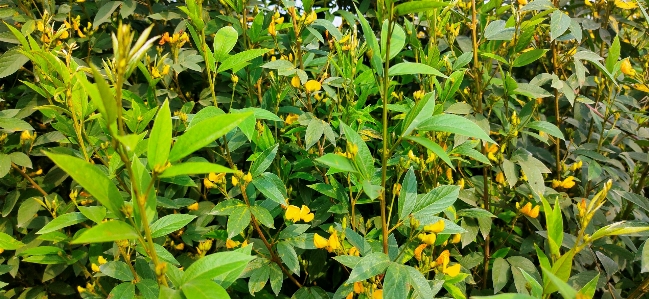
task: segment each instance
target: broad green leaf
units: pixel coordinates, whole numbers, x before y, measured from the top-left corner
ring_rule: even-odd
[[[408,298],[409,288],[409,283],[410,283],[408,273],[407,266],[392,262],[387,269],[384,281],[384,288],[383,298],[393,298],[397,299],[402,298]]]
[[[410,14],[424,12],[438,8],[444,7],[449,4],[443,2],[424,0],[419,1],[410,1],[398,4],[394,8],[396,14],[400,16]]]
[[[0,153],[0,178],[6,176],[9,172],[11,168],[11,160],[10,156],[2,153]]]
[[[45,155],[50,158],[53,162],[67,173],[78,183],[92,195],[104,206],[115,215],[121,217],[121,207],[123,206],[124,200],[118,189],[108,177],[94,165],[83,160],[72,156],[61,154],[57,154],[45,152]]]
[[[137,239],[139,236],[137,232],[130,224],[117,220],[112,220],[97,225],[91,228],[86,230],[70,243],[72,244],[93,243],[110,242],[120,240],[126,240]]]
[[[286,188],[284,184],[281,180],[276,174],[267,172],[260,175],[252,180],[252,184],[265,196],[269,199],[279,204],[286,204],[285,200],[287,197],[287,193]]]
[[[188,282],[201,279],[211,279],[220,275],[226,274],[239,269],[239,274],[243,271],[242,267],[248,264],[254,257],[249,255],[234,251],[228,252],[220,252],[208,255],[207,255],[190,265],[185,271],[183,275],[183,285]]]
[[[24,55],[16,48],[10,50],[3,53],[0,57],[0,78],[4,78],[13,74],[20,69],[23,65],[30,60]]]
[[[169,105],[169,103],[166,99],[165,101],[159,110],[155,119],[154,124],[149,137],[148,146],[148,155],[147,157],[149,169],[154,170],[156,166],[163,166],[167,161],[169,155],[169,151],[171,147],[172,135],[172,120]]]
[[[0,249],[7,250],[15,250],[20,248],[24,246],[25,245],[21,242],[16,240],[11,236],[3,232],[0,232]]]
[[[372,277],[383,273],[386,269],[391,263],[387,255],[384,254],[384,253],[376,252],[368,255],[362,258],[359,263],[355,266],[350,274],[348,279],[346,283],[351,283],[368,279]]]
[[[249,226],[251,219],[251,213],[248,207],[242,207],[233,213],[228,217],[227,226],[228,238],[232,238],[241,233],[245,228]]]
[[[255,293],[260,291],[264,288],[266,284],[269,279],[271,268],[272,268],[270,264],[265,264],[258,268],[253,271],[248,282],[248,289],[250,293],[253,297]]]
[[[426,298],[426,296],[433,296],[437,291],[433,292],[429,283],[427,279],[423,275],[423,274],[416,269],[412,267],[407,267],[406,270],[407,270],[410,283],[413,289],[413,293],[416,294],[421,298]]]
[[[492,143],[496,143],[477,124],[463,117],[451,114],[439,114],[441,115],[436,115],[426,120],[416,128],[421,131],[437,131],[453,133],[469,137],[477,138]]]
[[[541,196],[542,203],[546,221],[548,237],[549,242],[552,255],[555,256],[559,256],[560,252],[560,248],[563,240],[563,221],[560,207],[558,203],[558,198],[555,204],[554,211],[551,207],[549,203],[545,198],[546,197]]]
[[[173,165],[169,168],[165,169],[163,173],[158,176],[161,178],[169,178],[177,176],[186,175],[206,174],[211,173],[234,173],[235,171],[227,167],[220,165],[207,162],[186,162]]]
[[[587,298],[589,299],[593,298],[594,295],[596,291],[600,275],[598,274],[580,289],[578,293],[584,295],[586,299]]]
[[[71,213],[63,214],[56,218],[51,221],[38,231],[37,234],[43,234],[58,230],[63,228],[83,222],[88,219],[81,213],[77,212],[73,212]]]
[[[599,70],[605,74],[608,78],[612,82],[617,86],[619,86],[614,76],[607,70],[605,66],[598,61],[603,59],[597,54],[593,52],[588,50],[583,50],[585,51],[580,51],[574,54],[573,58],[577,61],[578,60],[585,60],[596,66]]]
[[[169,155],[169,161],[177,161],[204,147],[215,140],[221,137],[236,127],[239,123],[252,114],[253,113],[241,113],[239,114],[228,114],[211,117],[198,123],[190,128],[182,135],[178,137]]]
[[[374,171],[374,159],[367,145],[362,138],[357,132],[347,125],[341,122],[341,126],[344,132],[346,138],[348,142],[358,147],[358,152],[354,158],[355,164],[365,178],[369,178],[373,175]]]
[[[510,265],[505,259],[501,258],[496,258],[493,263],[492,274],[492,278],[494,290],[494,293],[498,293],[507,283],[509,281],[510,273]]]
[[[325,291],[321,288],[317,286],[311,287],[304,287],[304,286],[292,295],[290,299],[328,299],[330,298],[326,291]]]
[[[260,154],[250,167],[250,172],[253,178],[258,176],[265,172],[272,163],[276,155],[278,150],[279,144],[278,144],[265,150]]]
[[[164,236],[170,233],[178,230],[185,226],[194,219],[197,217],[195,215],[183,214],[171,214],[163,217],[152,223],[150,227],[151,233],[153,238]]]
[[[565,298],[576,298],[578,292],[569,285],[565,281],[565,280],[559,277],[552,273],[553,272],[545,268],[542,268],[543,273],[548,277],[552,284],[557,287],[557,289],[561,295]],[[546,294],[550,293],[546,289]]]
[[[230,52],[236,44],[238,37],[238,32],[231,26],[227,26],[219,29],[214,37],[214,41],[213,45],[214,51],[214,58],[216,63],[218,63],[227,57]]]
[[[309,123],[306,130],[305,139],[305,150],[307,150],[317,143],[321,138],[324,132],[326,124],[325,122],[319,119],[312,119]]]
[[[338,41],[340,41],[343,37],[342,33],[340,31],[331,21],[324,19],[316,19],[312,24],[312,26],[320,26],[324,28]]]
[[[196,279],[189,281],[185,282],[180,288],[185,296],[186,298],[199,299],[226,298],[230,298],[230,297],[226,290],[214,281],[207,279]]]
[[[358,171],[353,164],[352,160],[344,156],[336,154],[330,153],[316,159],[316,161],[321,163],[331,168],[335,169],[339,171],[348,172],[358,173]]]
[[[560,139],[565,140],[564,136],[560,129],[555,125],[549,122],[545,121],[535,121],[527,124],[526,127],[538,130],[546,133],[552,136],[556,137]]]
[[[281,242],[277,243],[277,253],[280,258],[290,271],[294,273],[299,277],[300,271],[300,266],[297,254],[294,248],[286,241]]]
[[[10,154],[9,155],[9,156],[14,164],[28,168],[32,168],[32,164],[31,160],[27,154],[20,152],[14,152]]]
[[[224,60],[220,66],[218,67],[217,72],[218,73],[232,69],[239,66],[240,64],[245,63],[249,61],[265,54],[272,49],[250,49],[252,50],[247,50],[236,54],[231,56]]]
[[[451,161],[448,155],[441,146],[427,138],[423,137],[415,136],[408,136],[403,138],[407,140],[413,141],[425,147],[432,152],[446,163],[450,167],[454,169],[454,166]]]
[[[425,95],[422,100],[416,103],[413,108],[409,110],[406,116],[401,125],[402,131],[400,135],[403,137],[408,136],[414,129],[418,127],[420,123],[432,116],[435,110],[435,93],[433,92]]]
[[[5,22],[2,23],[12,32],[12,33],[20,43],[22,46],[24,50],[29,50],[31,49],[28,42],[23,33],[11,25]]]
[[[428,193],[417,199],[417,204],[413,210],[413,214],[416,214],[417,217],[427,215],[433,215],[442,212],[454,203],[457,199],[459,195],[460,187],[456,185],[443,185],[432,190]]]
[[[428,75],[432,75],[440,77],[447,78],[443,73],[432,67],[421,63],[403,62],[395,65],[389,68],[388,75],[391,76],[406,75],[421,74]]]
[[[484,36],[487,40],[500,40],[507,41],[512,40],[515,32],[515,27],[506,27],[507,23],[503,20],[497,20],[492,22],[487,25],[485,29]]]
[[[126,299],[135,298],[135,284],[134,284],[130,282],[125,282],[116,286],[110,291],[109,298],[121,298]]]
[[[274,219],[273,217],[267,208],[260,206],[252,206],[251,205],[250,210],[253,216],[263,225],[269,228],[275,228],[274,225]]]
[[[282,288],[284,278],[282,270],[279,267],[276,263],[271,263],[269,268],[270,272],[269,276],[271,287],[276,296],[279,295],[280,292]]]
[[[520,67],[525,66],[531,63],[532,63],[542,57],[549,50],[545,49],[534,49],[523,53],[515,59],[512,65],[514,67]]]
[[[242,208],[247,207],[242,201],[235,199],[230,199],[219,202],[209,213],[211,215],[230,215],[234,213],[235,211],[239,211],[241,207]]]
[[[380,49],[379,45],[378,40],[372,28],[362,13],[356,9],[358,19],[359,19],[364,37],[371,50],[370,62],[373,68],[375,69],[379,76],[383,76],[383,59],[380,55]]]
[[[184,297],[181,290],[175,290],[165,286],[161,286],[160,289],[158,296],[159,299],[184,299],[187,297]]]
[[[649,230],[649,224],[645,222],[637,221],[623,221],[619,222],[616,222],[606,226],[599,229],[591,235],[591,240],[594,241],[605,236],[620,235],[633,234]]]
[[[96,12],[92,27],[95,28],[100,27],[98,26],[102,24],[109,21],[112,14],[122,3],[122,1],[110,1],[101,6],[97,12]]]
[[[138,282],[135,284],[142,298],[143,299],[158,299],[159,289],[159,287],[157,281],[152,278],[150,279],[142,279]]]
[[[620,56],[621,47],[619,39],[619,35],[616,35],[611,46],[608,50],[608,56],[607,56],[605,61],[606,69],[611,73],[613,73],[614,68]]]
[[[551,14],[550,27],[550,31],[551,41],[554,40],[564,34],[570,25],[571,19],[564,11],[560,10],[556,10]]]
[[[402,186],[399,195],[398,201],[398,205],[399,219],[402,220],[407,218],[414,209],[417,203],[417,181],[416,176],[412,167],[410,167],[403,180]]]
[[[98,224],[101,223],[106,216],[106,208],[102,206],[78,206],[79,211],[86,217],[94,222]]]
[[[110,261],[105,264],[100,266],[100,271],[104,274],[110,277],[123,281],[130,281],[134,279],[133,275],[128,266],[125,262],[119,261]]]
[[[406,40],[406,35],[403,29],[397,24],[393,24],[394,28],[390,37],[390,49],[389,58],[391,59],[401,52],[405,44]],[[385,57],[386,53],[386,44],[388,32],[388,19],[383,22],[381,33],[381,57]]]
[[[524,270],[520,268],[519,269],[526,280],[530,287],[530,293],[533,297],[537,298],[541,298],[543,294],[543,288],[539,282],[532,276],[529,274]]]
[[[573,260],[575,255],[575,250],[573,248],[561,256],[552,266],[551,271],[556,277],[560,281],[565,283],[569,278],[571,274]],[[554,280],[550,278],[547,274],[546,269],[542,267],[544,276],[544,294],[550,294],[560,289],[561,285],[555,284]]]
[[[527,176],[528,182],[533,192],[537,194],[544,194],[545,186],[543,177],[542,173],[549,173],[550,171],[544,164],[543,162],[539,160],[534,157],[529,153],[521,149],[519,149],[514,153],[511,161],[518,163],[521,167],[522,172]]]
[[[33,131],[34,129],[30,124],[23,120],[15,118],[0,118],[0,128],[5,129],[3,130],[11,132],[20,131]]]

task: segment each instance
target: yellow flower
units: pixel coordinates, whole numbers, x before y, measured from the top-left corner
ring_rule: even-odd
[[[67,39],[69,36],[69,34],[67,30],[65,30],[61,33],[60,38],[63,39]]]
[[[205,187],[205,188],[210,189],[214,188],[215,186],[215,184],[211,182],[208,178],[205,178],[203,181],[203,183]]]
[[[328,244],[328,239],[324,238],[316,233],[314,235],[314,244],[316,248],[321,249],[327,247],[329,243]]]
[[[107,261],[103,256],[99,256],[98,258],[98,262],[101,266],[102,265],[107,263]]]
[[[286,219],[287,219],[293,222],[297,222],[301,220],[300,214],[301,210],[297,206],[291,205],[289,205],[286,210],[285,215]]]
[[[446,171],[446,176],[448,180],[452,182],[453,181],[452,170],[451,168],[447,168]]]
[[[519,5],[523,6],[527,4],[529,2],[526,0],[519,0],[517,1]]]
[[[443,231],[445,227],[445,223],[444,220],[440,219],[440,220],[433,224],[428,225],[424,226],[424,231],[427,232],[439,233]]]
[[[275,23],[274,19],[273,21],[271,21],[268,27],[268,31],[271,36],[275,37],[277,33],[276,30]]]
[[[192,204],[187,207],[189,209],[187,210],[194,211],[198,210],[199,205],[198,202],[196,202]]]
[[[460,186],[461,189],[463,189],[465,185],[465,183],[464,178],[461,178],[461,179],[457,181],[457,185]]]
[[[153,78],[160,78],[161,76],[160,72],[158,71],[157,67],[153,67],[151,71],[151,74]]]
[[[413,98],[417,101],[422,99],[425,93],[423,90],[418,90],[413,93]]]
[[[583,164],[584,163],[580,160],[581,161],[576,162],[571,165],[570,170],[574,172],[577,171],[577,170],[582,168]]]
[[[569,189],[573,187],[576,183],[574,180],[575,179],[573,176],[569,176],[561,182],[561,187],[566,188],[564,189]]]
[[[79,293],[83,293],[87,290],[81,286],[78,286],[77,289]]]
[[[528,215],[532,208],[532,205],[529,201],[524,207],[519,210],[522,214]]]
[[[347,299],[353,299],[354,294],[355,293],[351,292],[344,298]]]
[[[304,86],[305,86],[306,91],[310,93],[314,92],[322,90],[321,89],[321,83],[315,80],[310,80],[306,82]]]
[[[100,270],[99,266],[94,263],[92,263],[91,266],[92,271],[95,272],[99,272]]]
[[[531,210],[527,215],[532,218],[537,218],[539,214],[540,209],[540,205],[538,205],[531,209]]]
[[[353,286],[354,292],[354,293],[359,294],[363,292],[364,292],[364,287],[362,283],[363,282],[355,282]]]
[[[244,175],[243,179],[246,183],[250,183],[252,181],[252,177],[249,171],[246,175]]]
[[[355,256],[360,256],[360,254],[359,250],[355,247],[351,247],[348,251],[348,255]]]
[[[305,222],[309,222],[313,220],[314,218],[314,214],[310,212],[310,210],[306,205],[302,205],[301,209],[300,210],[300,218]]]
[[[461,268],[461,265],[459,264],[453,264],[455,265],[443,269],[443,273],[453,277],[457,276],[460,272]]]
[[[446,267],[450,261],[450,253],[448,250],[444,250],[435,261],[437,265],[441,265],[442,267],[443,268],[447,268]]]
[[[291,80],[291,85],[295,88],[299,88],[299,87],[301,83],[301,82],[298,76],[293,76]]]
[[[489,160],[495,161],[499,160],[497,158],[494,154],[498,152],[498,145],[494,144],[490,144],[492,145],[487,146],[487,158],[488,156]]]
[[[427,244],[420,244],[414,251],[414,257],[419,261],[421,261],[422,257],[422,253],[424,249],[429,245]]]
[[[41,32],[43,32],[45,29],[43,21],[39,20],[37,23],[37,30]]]
[[[226,247],[227,249],[231,249],[235,248],[240,245],[240,242],[231,240],[232,239],[227,239],[226,242]]]
[[[231,179],[231,182],[233,186],[237,186],[239,182],[238,178],[237,177],[233,175]]]
[[[334,231],[330,236],[328,240],[328,251],[331,252],[339,248],[340,248],[340,242],[336,231]]]
[[[372,299],[383,299],[383,289],[378,289],[374,291],[372,295]]]
[[[436,236],[435,233],[425,234],[426,233],[422,233],[418,235],[418,237],[424,244],[433,245],[434,245],[436,240]]]
[[[234,82],[232,83],[236,85],[238,83],[239,79],[237,75],[236,74],[232,74],[231,77],[231,81]]]
[[[286,121],[285,119],[286,124],[290,126],[291,125],[297,120],[300,116],[294,113],[290,113],[287,117],[286,115]]]
[[[164,64],[163,69],[161,73],[161,75],[165,75],[169,74],[170,68],[170,66],[169,65],[165,65]]]
[[[633,68],[628,58],[626,59],[624,59],[621,64],[621,69],[622,73],[628,76],[632,77],[636,75],[636,71]],[[619,0],[616,0],[616,6],[617,4]]]
[[[451,243],[454,244],[456,244],[460,242],[461,240],[461,234],[457,233],[459,234],[454,234],[451,239]]]
[[[627,1],[621,0],[615,0],[615,5],[619,8],[627,10],[636,8],[638,6],[636,2],[632,0]]]
[[[504,186],[505,180],[503,172],[498,172],[496,175],[495,181],[500,184]]]
[[[225,173],[218,173],[220,174],[213,173],[209,173],[208,175],[208,179],[212,182],[217,183],[221,182],[225,176]]]
[[[561,181],[554,179],[552,181],[552,188],[556,189],[557,188],[561,186]]]
[[[523,173],[525,172],[521,170],[521,175],[520,179],[523,181],[527,181],[528,179],[525,173]]]
[[[308,25],[314,22],[317,18],[317,13],[316,15],[315,11],[311,11],[311,13],[307,16],[305,20],[305,24]]]
[[[22,132],[20,136],[20,140],[22,141],[26,141],[31,139],[31,135],[29,131],[26,130]]]
[[[177,250],[182,251],[184,248],[184,243],[181,243],[176,245],[173,247]]]

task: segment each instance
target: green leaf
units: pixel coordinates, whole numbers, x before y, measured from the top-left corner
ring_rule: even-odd
[[[410,283],[414,291],[413,293],[418,294],[419,298],[426,298],[426,296],[434,296],[435,292],[432,290],[428,281],[423,275],[423,274],[416,269],[412,267],[407,267],[406,270],[407,270]]]
[[[607,55],[605,62],[606,68],[611,74],[614,70],[615,66],[620,56],[621,47],[619,39],[619,35],[616,35],[611,46],[608,50],[608,57]]]
[[[406,41],[406,35],[403,29],[397,24],[393,24],[392,33],[390,37],[390,48],[389,59],[393,58],[400,53],[404,46]],[[386,53],[386,43],[388,39],[387,35],[389,30],[388,27],[388,20],[384,20],[381,31],[381,57],[385,57]]]
[[[594,241],[605,236],[633,234],[649,230],[649,224],[645,222],[637,221],[619,221],[606,226],[599,229],[591,235],[591,240]]]
[[[28,42],[23,33],[11,25],[3,21],[3,24],[8,28],[9,28],[12,33],[20,43],[22,46],[24,50],[31,50],[31,49]]]
[[[443,73],[432,67],[421,63],[403,62],[392,66],[389,70],[388,73],[389,76],[407,75],[420,74],[429,75],[433,75],[445,78],[448,78]]]
[[[535,121],[527,124],[526,127],[538,130],[546,133],[550,135],[558,138],[562,140],[565,140],[564,136],[560,129],[555,125],[546,121]]]
[[[250,172],[253,178],[258,176],[265,172],[272,163],[276,155],[278,150],[279,144],[276,144],[275,146],[268,148],[262,152],[252,164],[250,167]]]
[[[57,154],[45,152],[45,155],[50,158],[53,162],[67,173],[105,207],[115,215],[121,217],[122,214],[120,209],[123,205],[124,201],[119,191],[106,174],[99,170],[96,166],[78,158],[62,154]]]
[[[577,292],[576,290],[575,290],[569,285],[561,278],[554,275],[552,272],[555,272],[542,267],[542,270],[545,275],[549,278],[549,281],[556,286],[559,292],[563,297],[564,298],[576,298]],[[548,293],[546,290],[546,294]]]
[[[195,215],[183,214],[171,214],[163,217],[152,223],[150,227],[151,233],[153,238],[164,236],[170,233],[178,230],[185,226],[194,219],[197,217]]]
[[[527,175],[528,181],[533,192],[537,194],[543,194],[545,190],[545,186],[543,177],[542,173],[549,173],[550,171],[544,164],[543,162],[539,160],[534,157],[529,153],[521,149],[519,149],[513,154],[512,161],[517,163],[521,166],[521,170]]]
[[[427,138],[416,136],[408,136],[403,139],[413,141],[425,147],[436,155],[446,163],[450,167],[454,169],[454,166],[451,161],[450,158],[444,149],[436,143]]]
[[[553,265],[551,271],[560,281],[565,283],[569,278],[571,274],[573,259],[575,255],[575,250],[573,248],[560,257]],[[558,290],[561,286],[556,284],[553,279],[547,276],[546,268],[542,268],[544,276],[544,294],[550,294]]]
[[[125,282],[116,286],[111,290],[109,295],[108,298],[122,298],[126,299],[135,298],[135,284],[134,284],[130,282]]]
[[[2,153],[0,153],[0,178],[1,178],[7,175],[9,172],[11,168],[11,160],[10,156]],[[2,120],[1,118],[0,121]]]
[[[312,119],[309,123],[306,130],[305,139],[305,150],[307,150],[317,143],[321,138],[324,132],[326,124],[325,122],[319,119]]]
[[[105,79],[94,65],[91,65],[91,71],[95,81],[94,84],[89,83],[85,78],[80,81],[86,90],[92,101],[106,121],[110,131],[117,118],[117,105],[113,93]]]
[[[543,294],[543,288],[539,282],[533,277],[525,271],[523,269],[519,268],[520,271],[530,286],[530,294],[536,298],[541,298]]]
[[[271,263],[269,268],[270,272],[269,278],[271,285],[271,287],[276,296],[279,295],[280,291],[281,291],[284,278],[283,273],[279,266],[275,263]]]
[[[269,279],[270,273],[272,267],[268,264],[265,264],[258,268],[253,271],[248,282],[248,288],[251,295],[253,295],[257,292],[261,291],[264,287]]]
[[[122,1],[110,1],[101,6],[97,12],[96,12],[92,28],[96,28],[100,25],[104,23],[109,21],[112,14],[122,3]]]
[[[501,258],[496,258],[493,263],[492,274],[493,285],[494,289],[494,293],[498,293],[507,283],[509,281],[510,273],[510,265],[505,259]]]
[[[0,232],[0,249],[5,250],[15,250],[20,248],[24,246],[25,245],[21,242],[16,240],[11,236],[3,232]]]
[[[199,299],[226,298],[230,298],[230,297],[226,290],[214,281],[207,279],[196,279],[189,281],[185,282],[180,288],[185,296],[186,298]]]
[[[417,204],[413,210],[413,213],[418,217],[426,215],[433,215],[444,211],[456,201],[459,195],[460,187],[456,185],[445,185],[435,188],[417,200]]]
[[[86,230],[71,242],[71,244],[93,243],[110,242],[120,240],[126,240],[137,239],[139,236],[136,230],[130,225],[124,222],[115,220],[105,222]]]
[[[417,129],[421,131],[437,131],[453,133],[464,136],[477,138],[492,143],[496,143],[475,123],[461,116],[450,114],[439,114],[441,115],[436,115],[426,120],[419,125]]]
[[[340,126],[342,127],[345,136],[348,142],[358,147],[358,151],[354,158],[355,165],[357,166],[361,173],[365,178],[369,178],[373,175],[375,171],[374,166],[374,159],[367,145],[362,138],[357,132],[347,125],[341,122]]]
[[[449,5],[447,3],[429,0],[422,0],[420,1],[412,1],[401,3],[395,6],[394,9],[399,16],[410,14],[424,12]]]
[[[229,274],[234,271],[238,271],[239,275],[243,270],[243,266],[247,265],[254,257],[249,255],[234,251],[228,252],[220,252],[208,255],[207,255],[190,265],[185,271],[183,275],[183,285],[188,282],[201,279],[211,279],[220,275]]]
[[[393,298],[397,299],[404,298],[402,299],[408,298],[409,286],[409,278],[408,274],[407,266],[401,265],[397,263],[391,263],[387,269],[384,282],[384,289],[383,298]]]
[[[30,157],[25,154],[21,152],[14,152],[8,155],[10,157],[12,162],[17,165],[29,168],[33,168],[32,163]]]
[[[86,217],[94,222],[98,224],[101,223],[106,216],[106,208],[102,206],[88,206],[90,207],[82,206],[78,206],[79,211]]]
[[[19,49],[15,48],[3,53],[0,57],[0,78],[4,78],[13,74],[20,69],[23,65],[29,61],[29,58],[22,54]]]
[[[32,131],[35,129],[28,123],[20,119],[14,118],[0,118],[0,128],[10,132],[21,131]]]
[[[410,167],[403,180],[402,187],[399,194],[398,203],[399,221],[407,218],[414,209],[417,203],[417,181],[416,176],[412,167]]]
[[[521,67],[529,64],[537,60],[543,56],[549,50],[545,49],[534,49],[523,53],[515,59],[513,63],[513,67]]]
[[[260,223],[269,228],[275,228],[274,225],[274,219],[273,217],[267,208],[260,206],[252,206],[251,205],[250,210],[252,214]]]
[[[224,60],[217,70],[217,73],[220,73],[224,71],[229,70],[260,56],[261,56],[270,51],[272,49],[250,49],[252,50],[247,50],[236,54],[231,56]]]
[[[282,241],[277,244],[276,249],[277,247],[277,253],[280,258],[288,268],[288,269],[299,277],[300,271],[300,266],[297,254],[294,248],[287,241]]]
[[[484,36],[487,40],[498,40],[509,41],[513,38],[515,31],[515,27],[506,27],[507,23],[502,20],[498,20],[491,22],[487,25],[485,29]]]
[[[408,136],[414,129],[418,127],[420,123],[432,116],[435,110],[435,93],[427,93],[421,101],[417,102],[413,108],[409,110],[401,126],[402,130],[401,135],[403,137]]]
[[[236,211],[231,214],[228,218],[227,225],[228,238],[232,238],[239,234],[250,224],[251,218],[251,212],[247,206],[240,208]]]
[[[356,9],[358,18],[362,29],[363,35],[372,52],[370,59],[371,66],[375,69],[379,76],[383,76],[383,59],[380,55],[380,50],[378,40],[372,28],[362,13]]]
[[[81,213],[77,212],[70,213],[64,214],[54,219],[37,232],[37,234],[43,234],[51,232],[73,225],[83,222],[88,219]]]
[[[279,204],[285,204],[285,200],[287,197],[287,192],[284,184],[278,176],[273,173],[263,173],[263,174],[253,179],[252,184],[265,196],[269,199]]]
[[[555,202],[554,211],[551,207],[549,203],[545,198],[546,197],[541,196],[546,222],[548,235],[548,239],[551,240],[550,245],[551,253],[555,256],[559,256],[560,252],[560,248],[563,240],[563,221],[562,217],[561,208],[558,202],[558,198]]]
[[[598,282],[599,280],[600,275],[599,273],[579,290],[578,293],[586,296],[586,298],[593,298],[594,295],[596,291]]]
[[[570,25],[571,19],[564,11],[560,10],[556,10],[551,14],[550,27],[550,31],[551,41],[554,40],[564,34]]]
[[[346,283],[353,283],[359,281],[365,280],[377,275],[382,274],[391,263],[387,255],[383,253],[379,252],[375,252],[363,257],[353,269]]]
[[[160,178],[169,178],[177,176],[186,175],[191,175],[213,173],[234,173],[235,171],[227,167],[220,165],[207,162],[186,162],[184,163],[180,163],[173,165],[165,170],[162,174],[159,175]]]
[[[133,275],[128,266],[125,262],[119,261],[112,261],[100,266],[100,271],[104,274],[110,277],[123,281],[130,281],[134,279]]]
[[[227,26],[219,29],[214,37],[214,41],[213,45],[215,62],[218,63],[227,57],[230,52],[234,47],[238,39],[238,32],[231,26]]]
[[[359,172],[353,164],[353,162],[349,158],[336,154],[330,153],[316,159],[316,161],[321,163],[325,165],[338,171],[347,172],[357,173]]]
[[[211,117],[196,124],[190,128],[182,135],[178,137],[169,155],[169,161],[177,161],[204,147],[215,140],[221,137],[236,127],[241,122],[253,113],[240,113],[238,114],[228,114]]]
[[[167,161],[169,155],[169,151],[171,147],[172,135],[172,120],[169,105],[169,103],[166,99],[165,101],[159,110],[155,119],[154,124],[149,137],[148,144],[148,165],[149,169],[154,170],[156,166],[163,166]]]

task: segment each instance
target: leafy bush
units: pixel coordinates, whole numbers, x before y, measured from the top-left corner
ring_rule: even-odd
[[[0,8],[1,76],[0,197],[3,201],[0,237],[1,298],[69,297],[96,298],[289,298],[641,298],[649,291],[648,200],[645,196],[649,166],[647,18],[644,1],[474,1],[296,1],[247,1],[76,1],[4,1]]]

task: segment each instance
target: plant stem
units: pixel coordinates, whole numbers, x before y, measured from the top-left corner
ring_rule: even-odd
[[[11,164],[12,168],[19,172],[22,176],[28,180],[33,187],[35,189],[41,193],[44,197],[48,197],[48,193],[43,190],[34,180],[15,164],[12,162]]]
[[[390,7],[390,16],[388,19],[388,33],[386,43],[386,52],[384,66],[383,95],[382,99],[383,103],[382,126],[383,124],[382,137],[382,174],[381,179],[382,193],[380,199],[381,218],[383,242],[383,250],[385,254],[388,254],[388,227],[386,211],[386,195],[387,163],[389,153],[388,150],[388,110],[389,88],[390,79],[388,75],[389,67],[390,40],[391,36],[392,18],[392,7]]]

